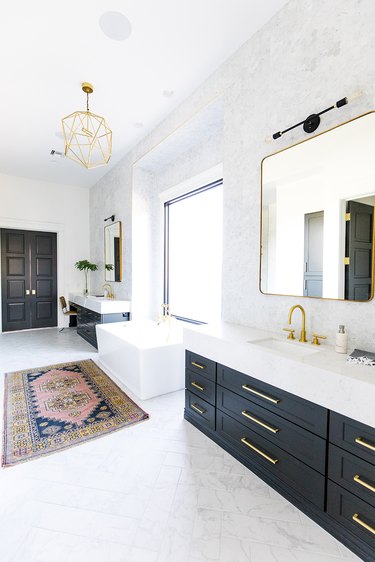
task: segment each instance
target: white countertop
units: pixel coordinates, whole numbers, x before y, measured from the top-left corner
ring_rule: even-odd
[[[69,301],[76,304],[96,312],[100,314],[106,314],[128,312],[130,311],[130,301],[113,299],[108,298],[104,297],[97,297],[93,295],[89,295],[85,296],[79,294],[69,293]]]
[[[194,326],[184,326],[184,344],[185,348],[222,364],[337,412],[371,426],[375,428],[375,367],[350,364],[346,362],[347,355],[336,353],[333,347],[323,344],[317,348],[309,343],[288,342],[286,336],[248,327],[225,323],[214,325]],[[286,352],[266,348],[255,342],[270,337],[289,343],[293,347],[302,346],[295,350],[306,349],[306,355],[302,350],[300,357]]]

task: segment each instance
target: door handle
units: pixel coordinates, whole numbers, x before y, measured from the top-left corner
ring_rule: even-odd
[[[32,291],[32,295],[36,295],[36,291],[34,288]]]
[[[25,293],[26,295],[30,295],[30,290],[26,290]]]

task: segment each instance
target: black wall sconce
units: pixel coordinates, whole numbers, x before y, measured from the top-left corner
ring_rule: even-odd
[[[112,220],[110,221],[114,222],[115,216],[114,214],[110,216],[109,217],[104,219],[104,223],[105,222],[109,220]]]
[[[344,97],[338,101],[333,105],[322,111],[318,113],[309,115],[306,119],[282,131],[277,132],[272,135],[272,138],[275,140],[279,138],[284,134],[302,125],[303,129],[306,133],[312,133],[319,127],[321,115],[336,108],[340,108],[348,104],[348,98]]]

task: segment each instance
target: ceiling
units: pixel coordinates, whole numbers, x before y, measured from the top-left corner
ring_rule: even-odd
[[[287,0],[165,0],[66,0],[62,3],[40,0],[36,2],[22,0],[18,2],[4,2],[0,10],[1,100],[0,172],[59,183],[88,187],[94,184],[118,161],[207,78],[219,66],[280,9]],[[64,148],[61,133],[61,118],[75,110],[85,110],[85,96],[81,90],[82,81],[92,82],[95,91],[90,98],[90,110],[105,117],[113,132],[113,156],[108,166],[87,171],[68,159],[49,156],[52,149],[63,152]],[[125,40],[113,40],[104,34],[99,24],[100,17],[107,11],[121,12],[131,23],[131,35]]]

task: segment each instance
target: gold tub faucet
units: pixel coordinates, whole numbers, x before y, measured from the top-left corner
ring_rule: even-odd
[[[297,304],[297,305],[292,306],[290,310],[289,309],[288,320],[288,324],[291,325],[292,316],[295,309],[297,309],[297,308],[301,310],[302,318],[302,324],[301,333],[299,341],[302,342],[307,342],[306,335],[306,314],[304,309],[301,305]]]

